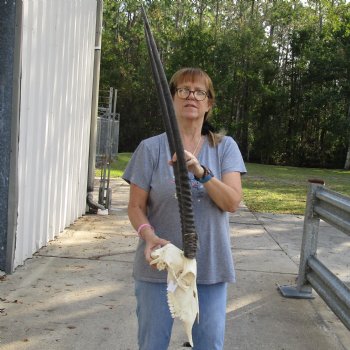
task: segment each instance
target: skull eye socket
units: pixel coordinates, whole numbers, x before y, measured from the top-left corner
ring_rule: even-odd
[[[181,276],[183,272],[183,269],[180,269],[176,274],[176,276],[177,278],[182,277],[184,276]]]

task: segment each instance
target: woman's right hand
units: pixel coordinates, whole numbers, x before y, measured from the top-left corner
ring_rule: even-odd
[[[169,243],[169,241],[162,239],[156,235],[153,228],[149,222],[146,214],[147,210],[147,204],[149,193],[143,189],[132,183],[131,182],[130,191],[130,195],[128,207],[128,212],[129,218],[137,232],[141,225],[143,226],[141,232],[139,232],[140,237],[146,242],[146,246],[144,250],[144,255],[146,260],[150,263],[152,259],[151,256],[152,251]]]
[[[167,240],[163,239],[159,237],[153,232],[153,234],[150,234],[144,235],[143,239],[145,240],[146,244],[144,251],[145,258],[148,263],[149,263],[153,260],[152,259],[151,255],[153,251],[164,246],[169,243],[171,243]],[[152,267],[154,267],[153,264]]]

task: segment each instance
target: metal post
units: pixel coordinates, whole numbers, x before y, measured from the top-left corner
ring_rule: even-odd
[[[111,208],[110,207],[112,196],[112,191],[110,187],[110,170],[113,157],[113,129],[115,121],[114,119],[116,107],[116,90],[112,87],[110,87],[108,101],[108,106],[107,111],[105,114],[106,118],[101,118],[100,122],[101,124],[101,130],[104,129],[103,136],[103,141],[102,141],[100,137],[100,143],[103,142],[102,159],[102,165],[100,181],[99,194],[99,203],[103,205],[107,209]]]
[[[112,134],[114,119],[114,111],[115,107],[114,100],[114,88],[110,88],[110,111],[108,119],[108,131],[107,148],[106,152],[107,160],[107,177],[105,189],[105,206],[108,210],[109,209],[111,200],[110,177],[110,171],[112,159],[112,147],[113,139]]]
[[[278,286],[279,289],[283,296],[287,297],[296,298],[309,299],[314,298],[312,294],[312,288],[306,277],[308,270],[307,261],[312,256],[316,256],[317,250],[318,233],[320,218],[314,214],[314,208],[316,197],[316,192],[325,185],[323,181],[310,180],[304,220],[302,244],[301,249],[299,269],[297,286]]]

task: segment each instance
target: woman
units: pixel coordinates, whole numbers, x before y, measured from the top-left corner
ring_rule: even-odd
[[[175,73],[170,82],[170,90],[173,97],[173,103],[181,137],[191,185],[195,226],[198,234],[197,265],[197,283],[199,302],[199,322],[195,322],[192,330],[194,350],[222,350],[224,346],[227,283],[234,283],[235,277],[230,242],[228,217],[227,212],[233,212],[237,209],[242,197],[241,174],[246,172],[240,151],[232,138],[213,133],[208,122],[215,98],[212,80],[203,70],[195,68],[184,68]],[[182,240],[180,218],[176,194],[174,176],[172,165],[176,160],[176,155],[170,154],[166,133],[145,140],[140,143],[122,177],[130,184],[130,196],[128,210],[130,222],[141,237],[136,252],[133,272],[137,302],[138,330],[138,341],[140,350],[167,350],[170,339],[173,321],[167,304],[166,289],[166,272],[150,268],[151,251],[170,242],[182,249]]]

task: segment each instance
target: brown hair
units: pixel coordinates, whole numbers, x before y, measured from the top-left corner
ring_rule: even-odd
[[[174,97],[178,85],[185,81],[189,81],[192,82],[200,80],[204,81],[207,90],[208,98],[211,103],[211,107],[208,112],[205,113],[201,133],[203,135],[207,135],[210,145],[214,147],[219,143],[220,143],[224,135],[222,132],[218,133],[214,132],[213,128],[208,121],[211,115],[212,109],[215,102],[215,93],[212,81],[208,74],[199,68],[182,68],[175,73],[170,80],[169,85],[171,94]]]

